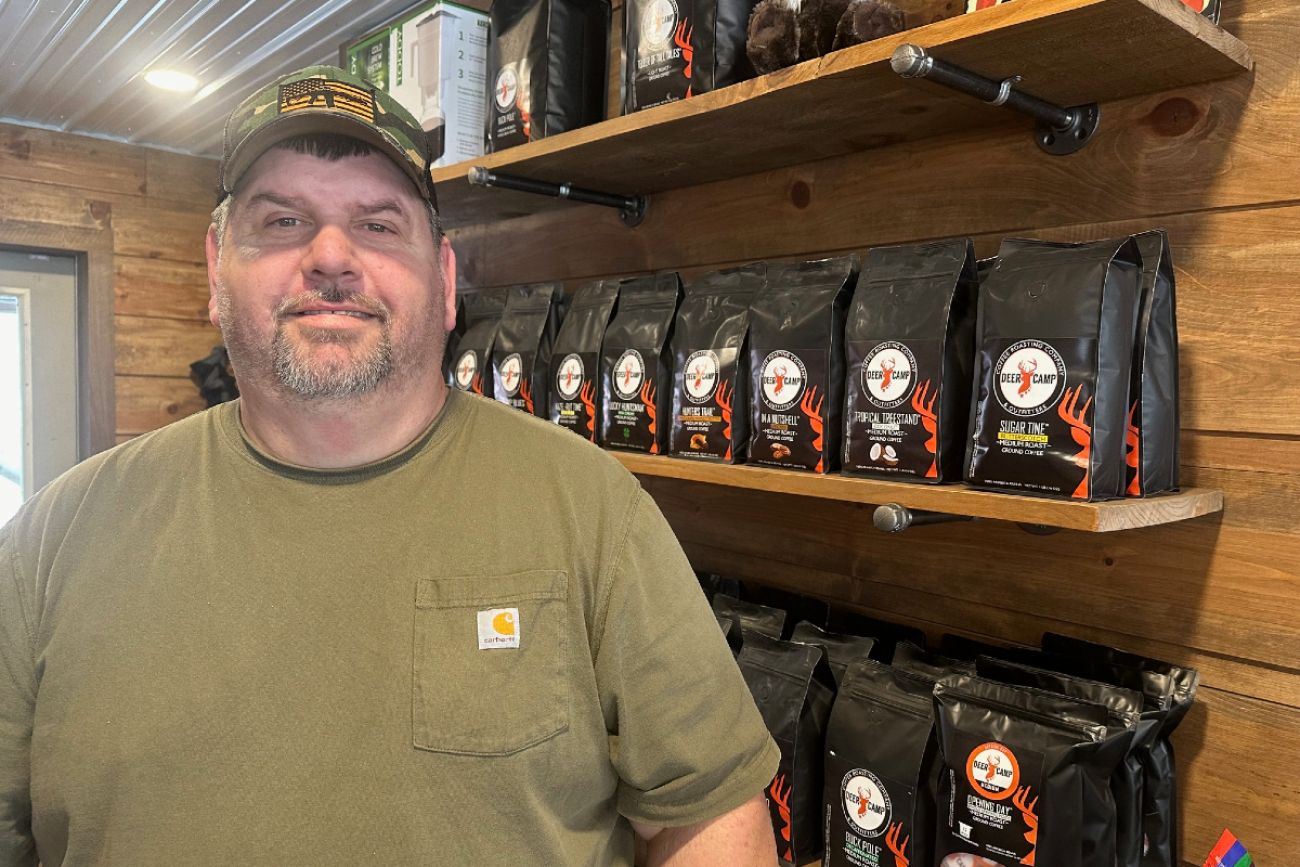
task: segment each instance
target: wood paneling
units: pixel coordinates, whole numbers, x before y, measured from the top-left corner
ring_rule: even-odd
[[[0,177],[73,188],[79,190],[139,196],[146,192],[146,153],[144,149],[114,142],[0,123]]]
[[[121,315],[146,316],[202,321],[207,321],[209,295],[206,270],[203,264],[123,256],[118,256],[115,265],[115,312]]]
[[[123,375],[174,377],[188,377],[190,363],[206,356],[213,346],[222,342],[220,333],[209,323],[157,318],[118,315],[116,319],[116,373]]]
[[[189,378],[121,375],[116,377],[117,409],[117,430],[119,435],[134,435],[150,431],[205,409],[207,404]]]

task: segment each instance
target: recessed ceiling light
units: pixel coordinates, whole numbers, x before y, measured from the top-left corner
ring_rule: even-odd
[[[152,85],[166,90],[178,92],[191,92],[197,88],[198,84],[197,80],[192,76],[172,70],[157,69],[147,72],[144,79]]]

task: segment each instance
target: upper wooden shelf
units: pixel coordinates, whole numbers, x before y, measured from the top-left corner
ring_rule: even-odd
[[[466,176],[473,165],[538,179],[628,195],[654,193],[972,128],[1010,122],[1014,114],[926,81],[902,79],[889,68],[893,51],[904,42],[916,43],[939,58],[992,79],[1021,75],[1023,91],[1063,106],[1112,100],[1225,78],[1250,69],[1253,62],[1245,44],[1175,0],[1018,0],[870,42],[733,86],[435,170],[433,174],[446,224],[453,227],[491,222],[554,207],[588,207],[510,191],[470,187]],[[1028,137],[1033,121],[1022,117]]]
[[[1222,511],[1222,491],[1196,488],[1146,498],[1090,503],[973,490],[959,485],[937,486],[873,480],[837,475],[818,475],[804,472],[754,466],[739,466],[610,450],[613,455],[636,475],[667,478],[746,489],[874,505],[896,503],[911,509],[1093,532],[1109,532],[1170,523]]]

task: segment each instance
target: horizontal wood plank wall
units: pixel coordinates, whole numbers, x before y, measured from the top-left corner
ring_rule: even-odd
[[[1300,241],[1300,106],[1295,97],[1300,68],[1300,9],[1284,0],[1239,0],[1225,5],[1225,26],[1249,45],[1258,63],[1253,76],[1104,105],[1101,131],[1087,150],[1068,158],[1045,157],[1031,142],[1029,123],[1010,116],[1002,128],[908,146],[896,146],[657,195],[642,227],[628,231],[611,211],[574,206],[453,234],[466,282],[477,287],[680,269],[685,274],[757,259],[793,258],[970,234],[984,256],[1009,234],[1074,240],[1109,237],[1158,225],[1170,229],[1177,272],[1182,343],[1183,480],[1189,485],[1220,487],[1227,498],[1223,514],[1168,527],[1106,535],[1066,532],[1038,538],[1007,524],[981,522],[917,528],[895,538],[876,533],[865,507],[656,479],[646,481],[698,568],[796,589],[927,629],[1032,643],[1047,629],[1069,632],[1200,667],[1204,677],[1200,703],[1175,737],[1184,781],[1182,834],[1185,864],[1199,866],[1224,827],[1232,827],[1262,864],[1300,864],[1300,627],[1294,614],[1300,593]],[[869,134],[871,118],[845,118],[845,135]]]
[[[114,240],[117,434],[120,441],[203,409],[205,404],[188,378],[188,363],[206,355],[221,337],[207,321],[207,283],[202,242],[213,204],[216,179],[216,162],[118,143],[0,123],[0,216],[60,225],[112,227]]]

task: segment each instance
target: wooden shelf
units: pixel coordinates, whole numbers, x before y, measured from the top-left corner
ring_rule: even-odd
[[[888,65],[895,48],[913,41],[942,59],[995,80],[1020,74],[1024,91],[1063,106],[1111,100],[1225,78],[1252,69],[1251,54],[1242,42],[1175,0],[1017,0],[851,48],[720,90],[601,123],[432,171],[445,221],[451,227],[496,221],[555,207],[586,207],[538,196],[468,186],[470,165],[620,194],[655,193],[978,127],[1016,122],[1017,115],[926,81],[901,79]],[[1028,137],[1033,122],[1021,116]]]
[[[666,478],[761,491],[873,505],[896,503],[912,509],[1094,532],[1108,532],[1170,523],[1222,511],[1222,491],[1197,488],[1141,499],[1087,503],[975,490],[958,485],[934,486],[816,474],[755,466],[739,466],[610,450],[635,475]]]

